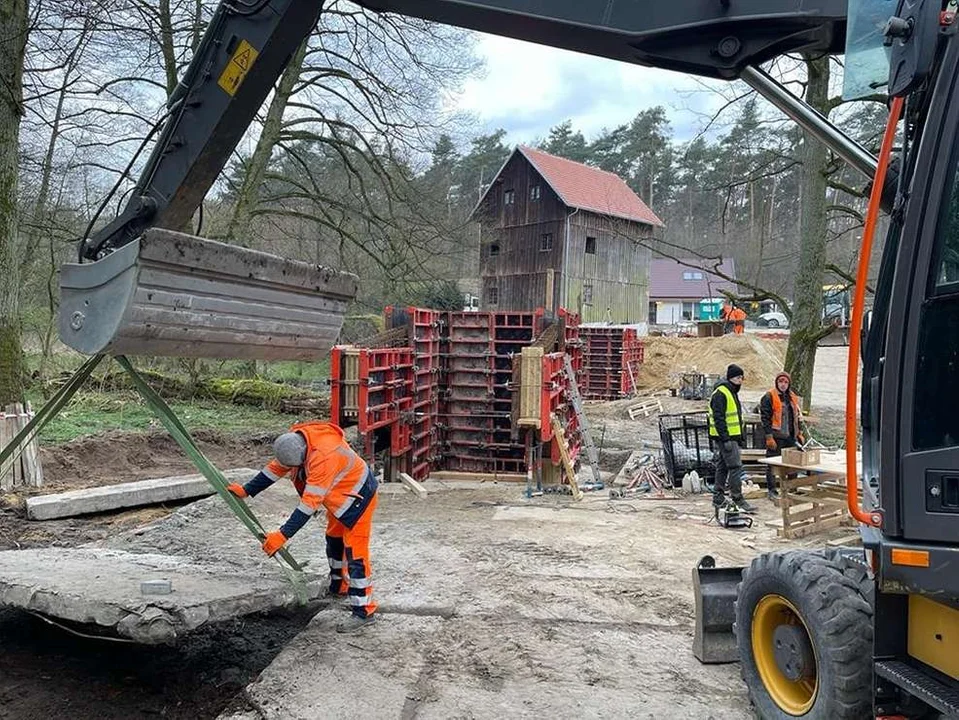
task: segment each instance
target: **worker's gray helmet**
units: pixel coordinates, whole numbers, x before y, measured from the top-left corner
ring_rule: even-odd
[[[274,454],[278,462],[287,467],[294,467],[302,465],[305,459],[307,446],[305,440],[301,434],[297,432],[288,432],[277,437],[273,445]]]

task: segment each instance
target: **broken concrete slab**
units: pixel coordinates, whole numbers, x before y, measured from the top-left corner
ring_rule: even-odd
[[[138,481],[32,497],[26,500],[27,518],[34,520],[46,520],[116,510],[133,507],[205,497],[214,494],[214,490],[203,475],[195,474]],[[228,481],[245,481],[256,474],[256,470],[245,468],[230,469],[223,473]]]
[[[54,620],[97,626],[109,634],[148,644],[167,643],[205,624],[258,612],[294,606],[317,597],[326,581],[325,536],[323,523],[310,523],[313,533],[302,532],[290,544],[291,553],[302,563],[313,561],[301,577],[264,554],[257,539],[240,523],[220,497],[212,496],[184,506],[168,516],[105,541],[74,548],[49,548],[0,552],[0,606],[12,606],[35,612]],[[280,482],[250,503],[266,529],[278,527],[296,506],[298,498],[290,482]],[[173,591],[167,595],[142,594],[143,581],[170,580]],[[295,587],[290,577],[301,578]]]
[[[318,596],[321,589],[320,579],[313,575],[303,575],[297,588],[277,569],[266,573],[253,562],[243,571],[234,564],[204,562],[190,557],[131,552],[88,546],[68,549],[50,548],[0,552],[0,604],[19,608],[57,619],[106,628],[120,637],[146,644],[169,643],[202,625],[238,616],[292,605]],[[169,595],[143,594],[142,582],[168,580],[173,588]]]

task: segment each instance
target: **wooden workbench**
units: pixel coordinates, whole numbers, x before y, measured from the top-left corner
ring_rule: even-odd
[[[819,464],[802,466],[783,463],[781,456],[758,459],[760,463],[770,466],[779,480],[781,521],[767,522],[768,526],[775,527],[780,535],[787,538],[798,538],[820,531],[854,523],[848,513],[846,497],[846,459],[844,451],[822,452]],[[857,454],[857,464],[861,470],[861,455]]]

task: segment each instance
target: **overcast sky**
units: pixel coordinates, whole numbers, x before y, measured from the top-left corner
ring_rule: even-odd
[[[658,105],[666,108],[677,141],[689,140],[703,126],[705,113],[715,111],[723,102],[718,96],[705,90],[702,81],[674,72],[643,67],[501,37],[480,34],[477,52],[485,59],[487,71],[484,77],[469,81],[456,101],[459,108],[476,114],[484,124],[483,133],[502,127],[508,131],[508,144],[516,144],[546,137],[550,128],[568,119],[591,140],[604,127],[611,128],[629,121],[641,110]]]

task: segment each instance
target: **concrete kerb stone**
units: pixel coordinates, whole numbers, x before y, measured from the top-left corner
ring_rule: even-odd
[[[28,498],[26,502],[27,517],[32,520],[47,520],[103,512],[147,505],[205,497],[214,494],[214,490],[203,475],[195,474],[138,481],[71,491]],[[256,470],[245,468],[226,470],[223,475],[230,482],[247,480],[255,474]]]

